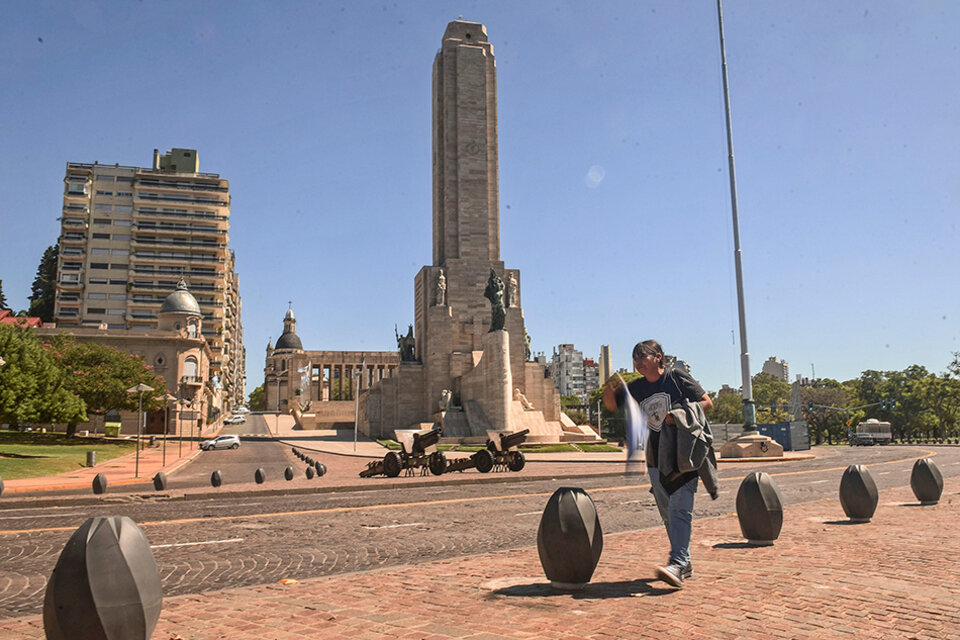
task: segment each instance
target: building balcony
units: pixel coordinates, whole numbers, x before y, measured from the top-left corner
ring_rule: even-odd
[[[182,235],[197,236],[204,236],[220,238],[226,237],[228,233],[226,229],[197,227],[193,225],[185,224],[157,224],[140,222],[134,226],[137,231],[169,235],[184,236]]]
[[[80,246],[86,244],[87,240],[85,234],[75,233],[63,233],[59,239],[61,246],[68,245]]]
[[[168,252],[144,250],[139,251],[134,251],[130,256],[131,263],[146,263],[151,264],[159,262],[171,262],[176,264],[180,264],[184,262],[193,262],[213,265],[219,275],[225,269],[217,265],[223,265],[224,259],[215,255],[205,254],[197,254],[182,252]]]
[[[135,235],[131,238],[134,246],[139,246],[152,247],[156,246],[169,247],[180,247],[221,252],[227,249],[226,243],[214,243],[197,241],[181,240],[174,238],[145,238]]]

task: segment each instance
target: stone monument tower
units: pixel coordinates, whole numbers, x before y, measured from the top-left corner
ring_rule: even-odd
[[[500,258],[496,73],[493,49],[483,24],[458,20],[448,24],[433,65],[433,265],[423,267],[415,278],[415,361],[402,362],[395,375],[370,392],[366,405],[365,425],[370,435],[391,435],[394,428],[425,428],[442,423],[445,436],[471,437],[484,436],[486,429],[531,429],[531,435],[557,441],[573,425],[559,410],[559,394],[539,363],[526,361],[520,273],[515,269],[506,269]],[[484,292],[493,277],[499,278],[505,307],[502,329],[491,331],[491,304]]]

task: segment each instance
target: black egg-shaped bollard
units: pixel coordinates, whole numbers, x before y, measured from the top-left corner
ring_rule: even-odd
[[[161,580],[149,542],[138,526],[129,518],[121,516],[99,516],[88,520],[75,531],[66,544],[58,559],[47,586],[43,606],[43,624],[47,640],[68,640],[83,638],[146,640],[150,638],[158,621],[162,605]]]
[[[222,486],[222,475],[219,469],[212,472],[210,480],[212,486],[216,488]]]
[[[602,530],[594,503],[588,494],[581,488],[561,487],[555,491],[548,501],[541,517],[537,535],[537,544],[540,560],[546,576],[554,587],[564,589],[581,589],[591,578],[601,555],[603,544]]]
[[[878,502],[878,490],[875,482],[868,468],[863,465],[850,465],[844,472],[841,480],[839,493],[841,505],[848,518],[854,522],[868,522],[874,515]]]
[[[307,479],[311,479],[314,477],[315,473],[313,467],[307,467],[305,473]]]
[[[305,461],[308,466],[312,466],[314,463],[314,461],[312,457],[306,457],[304,461]]]
[[[157,472],[153,478],[153,484],[156,491],[161,491],[166,490],[167,486],[167,478],[165,474],[161,471]]]
[[[106,476],[102,473],[97,473],[92,482],[92,489],[95,494],[102,494],[106,491],[108,484]]]
[[[752,472],[743,479],[737,493],[736,502],[737,513],[742,535],[750,544],[767,546],[773,544],[780,534],[783,521],[783,509],[778,487],[771,476],[764,472]]]
[[[910,484],[914,494],[922,505],[934,505],[938,503],[943,491],[943,476],[932,458],[923,458],[915,462],[911,475]]]
[[[321,463],[317,463],[316,465],[316,469],[318,477],[324,476],[327,472],[327,468],[325,464]]]
[[[292,453],[296,456],[300,455],[298,449],[294,448],[292,448]]]
[[[294,476],[294,471],[293,467],[289,466],[287,466],[284,471],[284,478],[288,481],[292,481]]]
[[[254,477],[257,484],[263,484],[265,480],[265,472],[262,468],[258,468],[255,472]]]

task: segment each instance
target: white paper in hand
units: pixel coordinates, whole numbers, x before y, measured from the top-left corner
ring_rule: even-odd
[[[624,406],[625,412],[625,438],[627,450],[627,464],[641,459],[641,455],[645,450],[648,432],[647,417],[629,391],[625,388]]]

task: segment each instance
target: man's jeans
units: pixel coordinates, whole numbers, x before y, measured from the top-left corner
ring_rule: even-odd
[[[695,477],[671,494],[667,494],[660,482],[658,468],[647,468],[651,483],[651,492],[654,496],[669,539],[671,548],[669,562],[681,566],[686,566],[690,561],[689,549],[691,534],[694,499],[699,479]]]

